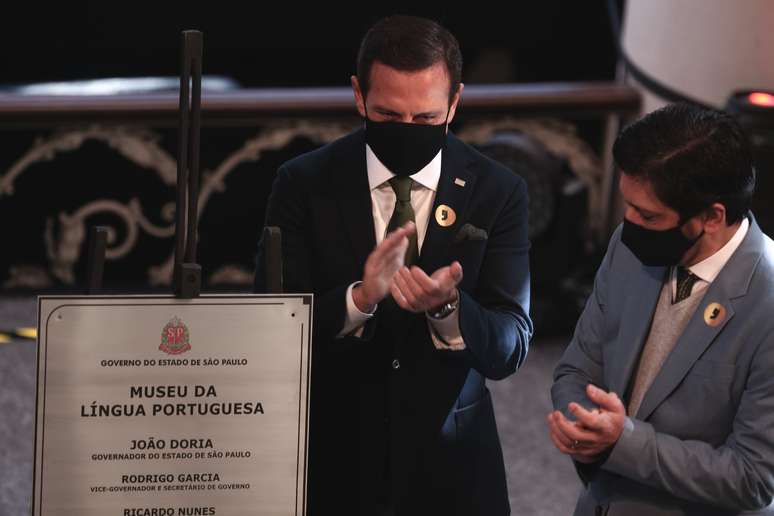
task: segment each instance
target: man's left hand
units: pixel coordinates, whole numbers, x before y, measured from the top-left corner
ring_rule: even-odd
[[[434,311],[446,303],[455,301],[458,294],[456,288],[463,276],[462,267],[460,263],[456,261],[450,265],[439,269],[429,276],[419,267],[413,265],[410,269],[404,266],[395,274],[391,287],[391,293],[397,304],[405,310],[417,313],[428,311]]]
[[[613,447],[620,437],[623,430],[626,414],[624,405],[615,393],[609,393],[590,384],[586,388],[588,398],[600,408],[589,411],[577,403],[571,402],[568,407],[576,418],[574,422],[570,421],[559,411],[552,412],[548,417],[548,421],[551,438],[557,448],[562,452],[571,456],[580,462],[594,462],[601,455]]]

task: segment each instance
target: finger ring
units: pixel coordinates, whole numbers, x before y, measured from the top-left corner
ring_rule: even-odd
[[[571,446],[574,449],[579,447],[580,443],[580,441],[578,440],[574,440]]]

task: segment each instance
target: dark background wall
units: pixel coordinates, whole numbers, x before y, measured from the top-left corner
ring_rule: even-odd
[[[358,43],[368,26],[384,15],[395,13],[415,14],[433,18],[447,26],[459,38],[466,63],[466,80],[476,82],[490,78],[478,71],[484,54],[500,51],[507,57],[498,61],[498,80],[524,82],[596,80],[613,78],[615,52],[603,2],[576,2],[564,0],[519,1],[486,5],[472,2],[447,2],[431,7],[401,9],[395,4],[377,9],[364,2],[325,2],[329,9],[311,8],[300,2],[214,1],[203,3],[156,1],[125,2],[101,1],[44,3],[35,1],[5,6],[0,35],[1,84],[119,76],[177,75],[178,32],[192,27],[205,32],[205,73],[231,76],[247,87],[286,86],[346,85],[353,70]]]
[[[246,87],[347,86],[354,69],[359,40],[375,20],[392,13],[414,14],[438,19],[459,38],[465,59],[464,80],[470,83],[611,80],[615,65],[614,46],[603,2],[574,2],[566,0],[517,1],[506,4],[436,4],[437,8],[380,8],[329,2],[327,10],[309,9],[305,4],[219,1],[182,6],[168,1],[36,3],[30,0],[6,6],[10,15],[0,17],[0,88],[24,83],[110,77],[177,76],[181,29],[202,29],[205,39],[204,74],[230,76]],[[87,263],[83,224],[115,226],[119,244],[135,226],[105,209],[66,225],[61,215],[71,215],[102,198],[124,205],[137,198],[146,217],[159,228],[168,226],[161,216],[163,204],[174,200],[172,186],[159,183],[157,172],[116,151],[116,141],[128,136],[121,132],[109,146],[95,137],[57,154],[55,160],[37,159],[15,182],[15,194],[0,197],[0,246],[9,241],[11,252],[0,253],[0,288],[70,288],[84,283]],[[244,161],[228,177],[225,190],[213,195],[200,220],[199,259],[206,277],[234,263],[251,272],[266,200],[277,165],[324,142],[295,139],[282,149],[262,153],[259,162]],[[142,232],[127,256],[107,262],[105,286],[136,289],[148,287],[149,270],[163,263],[172,250],[172,240]],[[214,169],[248,140],[270,128],[268,123],[204,131],[202,151],[203,171]],[[59,130],[76,134],[84,127],[70,127],[35,129],[5,128],[0,156],[0,175],[8,171],[37,144],[59,138]],[[558,270],[583,268],[583,252],[557,251],[551,244],[574,245],[581,240],[581,230],[556,224],[565,231],[534,237],[533,257],[543,248],[548,255],[568,258],[564,267],[550,266],[555,283]],[[596,119],[570,121],[581,138],[598,153],[603,121]],[[585,197],[575,205],[543,209],[544,219],[562,211],[566,220],[585,221]],[[150,139],[159,137],[159,147],[174,157],[176,150],[176,130],[169,128],[152,128]],[[557,297],[550,288],[540,287],[554,312]],[[550,196],[562,186],[543,174]],[[539,267],[533,267],[533,282],[540,285]],[[251,282],[231,281],[245,289]],[[358,124],[354,117],[346,123]]]

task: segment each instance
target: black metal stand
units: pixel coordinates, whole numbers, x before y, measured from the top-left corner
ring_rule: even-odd
[[[201,267],[197,262],[198,218],[198,205],[200,182],[200,145],[203,36],[200,31],[188,30],[181,33],[181,62],[179,112],[178,155],[174,261],[173,282],[173,291],[176,297],[186,299],[198,297],[201,291]],[[267,293],[283,293],[281,234],[279,227],[266,227],[263,238]],[[103,227],[92,227],[90,231],[87,294],[96,294],[102,287],[108,230]]]
[[[88,257],[87,268],[87,294],[92,295],[97,293],[102,289],[104,265],[106,256],[108,229],[102,226],[94,226],[90,228]]]
[[[188,299],[199,296],[201,289],[201,267],[196,262],[198,218],[200,130],[202,55],[202,33],[198,31],[184,31],[182,35],[179,118],[179,131],[175,262],[173,280],[173,289],[177,297]]]

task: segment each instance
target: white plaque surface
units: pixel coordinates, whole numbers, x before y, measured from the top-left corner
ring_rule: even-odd
[[[312,307],[310,295],[227,295],[183,300],[167,296],[41,297],[39,301],[39,341],[35,472],[32,515],[125,516],[159,516],[300,515],[304,514]]]

